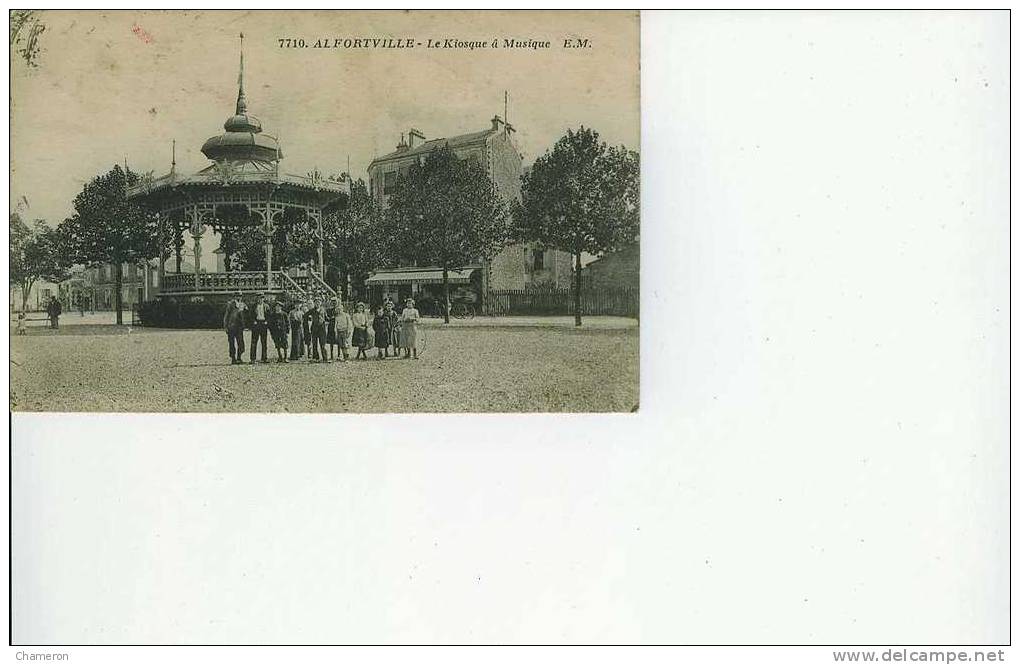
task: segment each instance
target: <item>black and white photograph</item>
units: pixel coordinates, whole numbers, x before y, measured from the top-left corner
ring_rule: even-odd
[[[21,48],[12,65],[11,315],[13,327],[11,408],[16,411],[369,412],[627,412],[638,410],[640,239],[638,15],[634,12],[140,12],[22,11],[10,16]]]

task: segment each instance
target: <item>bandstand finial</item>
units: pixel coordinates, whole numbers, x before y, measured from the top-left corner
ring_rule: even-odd
[[[236,106],[236,115],[243,115],[247,113],[246,99],[244,89],[244,56],[243,45],[244,35],[242,31],[240,34],[240,61],[238,81],[238,94]]]

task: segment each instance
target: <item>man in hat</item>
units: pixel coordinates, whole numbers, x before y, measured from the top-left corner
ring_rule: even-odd
[[[268,363],[267,352],[267,341],[270,313],[270,308],[264,293],[260,293],[257,301],[253,308],[251,319],[251,329],[250,364],[256,364],[256,349],[258,344],[261,343],[261,363]]]
[[[237,291],[234,298],[227,303],[224,316],[224,328],[228,338],[229,351],[231,359],[231,364],[243,364],[242,356],[244,349],[243,335],[245,306],[242,300],[242,293]]]
[[[62,312],[62,306],[60,302],[55,296],[51,296],[47,306],[47,311],[50,322],[50,326],[53,330],[58,328],[59,317]]]

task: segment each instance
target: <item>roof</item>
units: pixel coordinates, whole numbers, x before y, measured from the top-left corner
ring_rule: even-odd
[[[368,168],[377,163],[410,156],[426,154],[437,148],[446,147],[455,148],[483,141],[500,130],[491,129],[445,138],[439,138],[426,141],[421,145],[405,150],[398,150],[373,159]]]
[[[208,158],[215,161],[235,159],[271,162],[278,160],[283,157],[277,138],[269,135],[256,132],[231,129],[220,135],[209,138],[202,146],[201,151]]]
[[[442,268],[419,268],[412,268],[396,269],[376,272],[365,281],[365,283],[377,285],[386,284],[408,284],[414,282],[428,284],[442,283]],[[463,284],[470,283],[471,273],[477,268],[469,266],[459,270],[448,270],[448,282],[452,284]]]
[[[315,191],[338,193],[347,193],[347,184],[325,179],[279,172],[272,165],[258,161],[228,162],[226,167],[214,164],[192,175],[181,176],[174,172],[155,178],[142,178],[137,185],[128,188],[127,194],[128,198],[143,196],[164,189],[185,186],[217,186],[259,184],[289,185]]]

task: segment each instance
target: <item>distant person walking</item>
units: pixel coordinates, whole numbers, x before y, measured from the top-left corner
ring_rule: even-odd
[[[85,300],[83,294],[78,294],[77,299],[76,297],[77,304],[81,317],[84,317],[85,309]]]
[[[237,292],[234,298],[228,302],[225,309],[223,326],[228,338],[228,342],[231,364],[243,364],[242,356],[244,349],[244,342],[243,338],[245,305],[242,300],[242,292]]]
[[[257,303],[253,306],[251,321],[251,331],[250,364],[256,364],[256,353],[258,344],[261,344],[261,363],[268,363],[267,352],[267,341],[270,313],[270,308],[266,298],[265,294],[260,294]]]
[[[59,317],[62,312],[62,307],[60,302],[55,296],[51,296],[48,304],[47,305],[47,311],[50,321],[50,325],[51,329],[58,329],[59,323]]]

